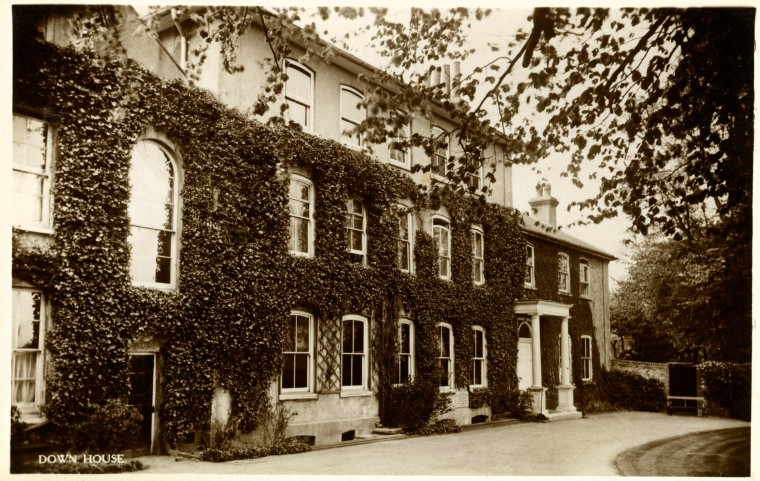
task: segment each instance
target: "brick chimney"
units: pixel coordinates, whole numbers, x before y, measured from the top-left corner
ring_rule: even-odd
[[[529,204],[531,208],[531,216],[540,221],[554,228],[557,226],[556,217],[556,208],[559,203],[557,199],[551,196],[551,187],[549,183],[546,183],[537,185],[537,197],[529,200]]]

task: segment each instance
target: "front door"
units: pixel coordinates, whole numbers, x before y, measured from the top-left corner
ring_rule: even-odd
[[[518,347],[517,366],[518,386],[520,390],[526,390],[532,386],[533,382],[532,375],[532,364],[533,364],[531,331],[527,323],[521,323],[519,330],[519,338]]]
[[[139,440],[132,448],[136,451],[135,455],[150,454],[152,446],[154,413],[155,354],[134,354],[129,356],[128,364],[130,388],[129,404],[136,407],[143,417],[140,428]]]

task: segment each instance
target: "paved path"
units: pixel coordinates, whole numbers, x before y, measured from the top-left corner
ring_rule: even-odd
[[[669,416],[659,413],[617,412],[592,415],[585,419],[542,423],[522,423],[467,431],[453,434],[410,438],[250,460],[241,460],[222,463],[208,463],[185,459],[178,461],[168,456],[154,456],[139,459],[149,467],[144,473],[246,474],[377,475],[619,475],[614,464],[615,456],[626,450],[659,439],[703,431],[750,426],[747,422],[717,418],[699,418],[692,416]],[[129,473],[132,478],[139,473]]]
[[[633,476],[677,476],[746,477],[750,475],[750,428],[746,427],[696,433],[652,442],[623,452],[616,459],[616,466],[621,474]]]

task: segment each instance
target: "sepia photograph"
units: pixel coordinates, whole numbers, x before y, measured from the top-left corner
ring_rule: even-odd
[[[71,474],[208,478],[212,476],[618,476],[751,477],[752,235],[756,7],[742,1],[728,8],[685,5],[662,7],[394,4],[386,6],[57,4],[8,4],[7,156],[0,182],[3,349],[10,376],[1,392],[11,417],[3,435],[9,459],[0,476]]]

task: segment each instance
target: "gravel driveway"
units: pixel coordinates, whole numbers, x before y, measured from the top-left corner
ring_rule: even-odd
[[[155,456],[139,458],[149,468],[142,473],[245,474],[379,475],[618,475],[614,460],[623,451],[660,439],[702,431],[742,427],[749,427],[749,423],[737,420],[688,416],[669,416],[661,413],[615,412],[591,415],[584,419],[541,423],[521,423],[466,431],[454,434],[406,438],[304,453],[222,463],[209,463],[186,459],[176,461],[170,456]],[[129,473],[132,478],[140,473]]]

